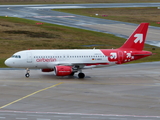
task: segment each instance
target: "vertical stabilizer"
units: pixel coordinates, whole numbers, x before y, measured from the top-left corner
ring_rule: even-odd
[[[137,28],[127,40],[120,48],[121,49],[130,49],[139,50],[139,51],[143,50],[144,44],[145,42],[148,29],[149,23],[141,23]]]

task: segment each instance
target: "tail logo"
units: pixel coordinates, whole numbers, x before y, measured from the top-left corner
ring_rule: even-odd
[[[131,58],[131,56],[132,58],[131,53],[127,53],[126,56],[127,54],[126,58]]]
[[[113,59],[117,59],[117,53],[110,53],[110,58]]]
[[[138,43],[138,42],[142,43],[143,41],[143,34],[136,34],[133,36],[137,38],[134,40],[134,43]]]

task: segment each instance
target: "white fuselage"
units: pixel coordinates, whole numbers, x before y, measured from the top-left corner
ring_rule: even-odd
[[[5,62],[5,64],[11,67],[20,68],[42,68],[40,69],[47,68],[52,68],[57,65],[64,65],[69,66],[78,65],[82,68],[86,68],[95,67],[99,66],[99,67],[103,66],[107,66],[103,64],[107,63],[108,65],[115,64],[114,62],[109,62],[108,60],[108,56],[104,55],[101,51],[102,50],[90,49],[82,49],[80,50],[28,50],[22,51],[15,53],[12,57],[8,58]]]

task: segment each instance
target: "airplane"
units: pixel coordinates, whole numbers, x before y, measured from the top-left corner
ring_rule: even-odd
[[[121,64],[135,60],[137,60],[152,55],[152,52],[143,50],[146,37],[148,29],[149,23],[141,23],[126,41],[120,48],[114,49],[68,49],[52,50],[54,49],[48,50],[28,50],[20,51],[16,53],[5,61],[5,64],[10,67],[19,68],[26,68],[26,73],[25,75],[27,78],[30,77],[30,69],[33,68],[41,69],[43,73],[44,72],[51,72],[53,71],[56,76],[72,76],[75,74],[74,73],[78,72],[78,77],[84,79],[85,75],[82,71],[82,69],[104,67]]]

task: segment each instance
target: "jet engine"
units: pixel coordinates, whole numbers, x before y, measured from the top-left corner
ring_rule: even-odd
[[[41,69],[43,73],[44,72],[50,72],[54,71],[53,67],[52,69],[47,68],[45,69]]]
[[[58,76],[67,76],[72,74],[72,70],[73,71],[71,66],[56,66],[54,67],[55,75]]]

